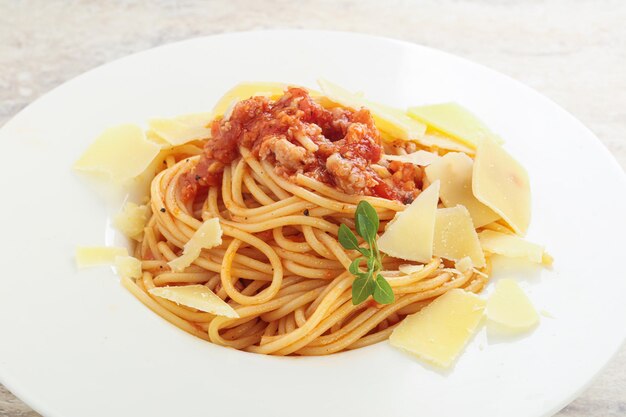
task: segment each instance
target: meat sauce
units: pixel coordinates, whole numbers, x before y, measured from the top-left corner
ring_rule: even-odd
[[[420,191],[422,175],[420,168],[410,164],[380,160],[384,152],[379,132],[369,111],[365,109],[353,110],[341,107],[325,108],[311,98],[306,90],[292,87],[287,89],[283,96],[274,102],[266,97],[256,96],[236,104],[229,117],[218,118],[212,122],[211,129],[212,136],[206,143],[201,157],[193,172],[182,178],[183,197],[187,200],[194,198],[199,188],[220,184],[224,167],[238,157],[240,146],[250,149],[254,157],[271,162],[277,173],[291,180],[295,175],[302,174],[322,182],[348,194],[374,196],[410,203]]]

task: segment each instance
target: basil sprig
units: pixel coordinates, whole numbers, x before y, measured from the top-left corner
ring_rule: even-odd
[[[345,249],[358,251],[363,255],[355,259],[350,263],[349,270],[355,277],[352,287],[352,301],[354,305],[358,305],[372,295],[375,301],[381,304],[391,304],[395,299],[391,286],[379,272],[382,268],[382,259],[376,243],[376,236],[379,226],[378,216],[374,208],[367,201],[360,201],[355,212],[355,230],[366,242],[369,248],[360,247],[357,238],[350,228],[343,224],[339,226],[338,240]],[[361,271],[361,267],[364,262],[366,272]]]

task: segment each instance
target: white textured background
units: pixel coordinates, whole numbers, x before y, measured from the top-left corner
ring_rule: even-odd
[[[331,1],[248,0],[218,1],[96,1],[0,0],[0,126],[37,97],[76,75],[101,64],[128,54],[177,40],[223,32],[275,28],[329,29],[370,33],[406,40],[448,51],[486,65],[520,80],[556,101],[591,128],[626,169],[626,0],[480,0],[464,1],[442,0],[418,1],[356,0]],[[559,413],[559,417],[626,417],[626,347],[621,352],[583,395]],[[38,415],[0,386],[0,417],[34,416]]]

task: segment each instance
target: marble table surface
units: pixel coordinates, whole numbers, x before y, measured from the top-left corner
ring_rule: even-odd
[[[162,0],[117,1],[77,0],[2,0],[0,4],[0,126],[37,97],[76,75],[118,57],[166,43],[193,37],[233,31],[279,28],[327,29],[371,33],[414,42],[444,50],[476,61],[518,79],[554,100],[590,127],[611,151],[622,167],[626,168],[626,14],[626,0],[471,0],[382,1],[378,0],[330,0],[299,2],[288,0],[236,0],[230,1]],[[604,371],[580,397],[558,413],[557,417],[626,417],[626,346]],[[0,385],[0,417],[39,416]]]

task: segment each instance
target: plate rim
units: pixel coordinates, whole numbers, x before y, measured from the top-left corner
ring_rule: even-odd
[[[34,99],[7,120],[0,128],[0,134],[17,118],[28,111],[42,100],[51,95],[67,84],[81,79],[88,76],[97,71],[104,71],[110,66],[148,52],[178,47],[183,44],[202,41],[208,39],[236,37],[270,33],[287,35],[292,33],[305,34],[309,36],[320,34],[368,39],[397,44],[405,47],[422,49],[437,54],[441,55],[474,67],[493,76],[500,77],[531,94],[535,99],[539,99],[568,118],[569,122],[575,124],[577,128],[583,130],[593,141],[595,145],[604,155],[605,160],[610,161],[610,167],[613,176],[617,177],[626,192],[626,173],[613,154],[597,135],[565,108],[549,97],[507,74],[491,68],[483,64],[453,53],[418,43],[390,37],[359,32],[332,30],[300,29],[259,29],[228,32],[200,36],[183,39],[140,50],[103,63],[77,75],[67,79]],[[14,395],[35,411],[45,416],[60,417],[52,408],[46,408],[45,402],[40,402],[35,396],[31,396],[24,387],[19,386],[18,379],[9,374],[0,359],[0,382]],[[577,398],[592,385],[599,375],[603,373],[618,354],[626,345],[626,329],[621,342],[605,360],[603,365],[597,369],[593,376],[584,383],[570,396],[564,399],[557,405],[543,415],[547,417],[552,415],[562,409]]]

